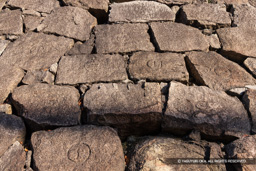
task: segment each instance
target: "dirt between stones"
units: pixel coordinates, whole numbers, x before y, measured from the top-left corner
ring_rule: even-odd
[[[191,170],[206,171],[204,170],[228,171],[239,170],[254,171],[256,167],[256,79],[256,11],[255,0],[104,0],[0,0],[0,171],[47,171],[66,170],[89,171],[93,170],[126,171],[148,170],[152,171]]]

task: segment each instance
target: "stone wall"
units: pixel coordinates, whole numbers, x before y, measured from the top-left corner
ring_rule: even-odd
[[[161,171],[178,170],[254,170],[256,166],[256,53],[256,4],[254,0],[142,0],[135,1],[121,0],[31,0],[0,0],[0,170],[33,170],[37,171],[56,170],[109,170],[118,171],[157,170]],[[229,159],[244,159],[239,163],[231,163],[238,161]],[[185,164],[188,158],[194,165]]]

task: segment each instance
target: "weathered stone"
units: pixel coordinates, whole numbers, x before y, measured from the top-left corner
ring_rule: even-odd
[[[31,32],[26,34],[14,42],[9,44],[0,58],[1,62],[6,64],[16,65],[26,70],[32,70],[43,69],[48,67],[52,64],[58,62],[59,58],[68,50],[73,46],[74,42],[73,40],[62,37],[58,37],[53,35],[48,35],[41,33],[35,33]]]
[[[115,3],[110,6],[111,8],[109,17],[109,21],[112,22],[141,22],[162,21],[175,21],[175,13],[166,5],[159,3],[151,1],[132,1],[134,2],[119,3]]]
[[[256,29],[256,8],[248,5],[234,5],[233,7],[234,19],[233,24],[234,26],[243,27],[251,27],[255,29]]]
[[[144,52],[136,52],[130,59],[129,68],[129,72],[132,78],[139,79],[147,79],[153,81],[169,81],[173,80],[184,81],[184,82],[188,81],[189,75],[187,71],[185,62],[184,57],[184,55],[180,54],[170,53],[166,53]]]
[[[25,165],[26,168],[25,171],[33,171],[33,169],[31,167],[32,161],[31,163],[32,159],[32,151],[30,150],[28,150],[26,154],[26,158]]]
[[[123,52],[144,51],[154,51],[154,47],[150,41],[150,37],[147,32],[149,28],[147,24],[116,24],[112,25],[99,25],[95,27],[96,41],[96,45],[97,53],[106,53]]]
[[[170,5],[172,4],[179,5],[191,3],[195,2],[197,0],[155,0],[158,2]]]
[[[226,10],[226,6],[223,4],[212,4],[204,3],[202,4],[192,4],[184,5],[181,9],[180,15],[180,19],[183,23],[193,25],[198,27],[207,28],[215,28],[226,27],[231,26],[231,19],[228,12]]]
[[[4,113],[0,113],[0,130],[1,134],[0,139],[0,156],[2,156],[7,149],[16,141],[22,142],[23,143],[25,139],[26,132],[26,128],[21,118],[18,117],[14,115],[9,115]],[[1,157],[0,160],[1,162]],[[0,166],[1,168],[1,163]]]
[[[118,129],[120,137],[124,137],[133,134],[139,135],[143,134],[152,133],[159,131],[160,127],[162,108],[160,87],[158,83],[146,83],[143,88],[141,84],[133,85],[135,84],[113,84],[93,84],[91,88],[85,93],[84,100],[84,105],[88,111],[88,118],[89,122],[104,125],[109,125],[113,126]]]
[[[1,156],[0,157],[0,170],[4,171],[11,170],[22,171],[24,168],[26,158],[26,154],[22,145],[17,141]]]
[[[9,43],[9,41],[5,40],[1,40],[0,38],[0,57],[8,45]]]
[[[76,7],[72,7],[66,6],[68,7],[63,7],[57,8],[49,15],[45,18],[40,27],[45,33],[53,33],[57,34],[83,41],[88,40],[90,36],[91,30],[96,24],[97,26],[97,21],[95,17],[94,17],[87,11],[81,8]]]
[[[50,72],[54,74],[58,73],[57,72],[58,67],[58,63],[55,63],[51,65],[49,69]]]
[[[218,36],[216,35],[218,34],[213,34],[209,36],[206,36],[206,40],[207,40],[209,44],[212,49],[220,49],[221,47]]]
[[[220,160],[224,158],[223,154],[222,154],[220,146],[214,143],[198,142],[191,141],[185,142],[180,140],[176,138],[156,137],[148,137],[138,143],[133,150],[129,165],[128,166],[128,170],[150,170],[155,171],[159,170],[163,171],[180,170],[190,170],[203,171],[201,170],[208,171],[212,170],[225,171],[225,164],[203,164],[198,162],[197,164],[191,164],[186,163],[186,159],[192,159],[205,160],[207,153],[211,154],[206,158],[213,159],[220,159]]]
[[[245,70],[237,64],[224,58],[224,57],[215,52],[211,51],[212,52],[191,52],[187,54],[188,56],[187,60],[189,68],[193,77],[194,78],[195,78],[197,83],[202,85],[206,85],[213,89],[218,90],[228,90],[234,88],[240,88],[245,86],[246,85],[252,85],[256,83],[255,79]]]
[[[42,83],[40,82],[44,83],[53,84],[54,82],[54,75],[46,69],[44,70],[28,71],[24,77],[22,81],[25,84],[31,84]]]
[[[24,17],[24,22],[26,30],[27,31],[32,31],[36,29],[40,24],[42,22],[43,18],[41,17],[29,15]]]
[[[19,84],[22,79],[24,75],[24,71],[18,68],[12,67],[8,65],[0,64],[0,104],[3,103],[16,86]]]
[[[180,52],[196,50],[208,50],[209,46],[208,42],[206,41],[205,36],[197,29],[189,26],[183,25],[185,24],[167,22],[161,23],[156,22],[150,24],[151,27],[158,46],[161,51],[165,51]]]
[[[30,9],[28,10],[22,10],[23,14],[23,15],[28,16],[28,15],[33,16],[41,17],[41,14],[38,12]]]
[[[225,150],[228,158],[237,159],[245,159],[246,163],[244,164],[242,163],[232,165],[234,166],[236,170],[250,171],[254,171],[256,167],[255,161],[256,155],[256,135],[248,136],[245,135],[243,138],[236,140],[229,144],[225,146]]]
[[[242,97],[247,90],[250,89],[256,90],[256,85],[246,85],[245,87],[241,88],[236,88],[228,90],[227,93],[232,96],[238,96],[239,98]]]
[[[21,36],[11,35],[6,35],[6,39],[12,41],[12,42],[19,38]]]
[[[0,13],[0,35],[3,34],[10,34],[19,35],[23,34],[23,24],[21,15],[21,11],[19,10],[7,11],[9,10],[5,10],[1,12]]]
[[[239,99],[235,97],[228,96],[225,92],[212,90],[207,87],[201,86],[186,86],[180,83],[171,82],[167,107],[164,117],[162,127],[165,132],[172,132],[176,134],[183,134],[193,129],[197,130],[206,135],[210,137],[215,137],[215,139],[225,140],[227,141],[232,139],[235,137],[239,137],[244,134],[248,134],[250,130],[250,126],[249,119],[247,113]]]
[[[80,96],[78,92],[74,87],[64,86],[57,86],[45,84],[36,84],[32,85],[27,85],[16,88],[13,93],[12,96],[15,108],[17,109],[19,115],[20,115],[28,122],[32,129],[49,128],[55,126],[64,126],[77,125],[81,114],[80,108],[78,102]]]
[[[7,1],[8,0],[0,0],[0,13],[2,9]]]
[[[256,7],[256,1],[254,0],[249,0],[249,4],[255,7]]]
[[[93,38],[91,38],[87,41],[84,43],[80,42],[76,42],[73,48],[68,51],[67,54],[68,55],[78,55],[87,54],[91,54],[94,47],[94,35]]]
[[[256,76],[256,58],[249,58],[251,57],[247,58],[244,62],[244,65],[249,69],[254,76]]]
[[[120,139],[117,135],[116,131],[109,127],[83,126],[78,126],[76,127],[64,128],[60,128],[53,131],[40,131],[32,134],[31,140],[34,151],[33,157],[35,166],[39,170],[46,170],[50,171],[59,170],[80,170],[78,171],[87,170],[102,170],[121,171],[125,169],[125,165],[123,151]]]
[[[0,104],[0,112],[8,114],[12,114],[12,106],[9,104]]]
[[[256,132],[256,90],[254,89],[250,89],[248,90],[247,90],[243,96],[243,102],[246,108],[250,113],[252,120],[252,131]]]
[[[248,0],[212,0],[215,1],[218,3],[224,3],[228,5],[231,4],[241,5],[242,4],[247,4],[248,2]]]
[[[224,54],[231,59],[237,61],[243,61],[246,57],[247,56],[256,57],[256,50],[255,46],[256,34],[256,30],[255,28],[243,27],[234,27],[232,28],[226,28],[218,29],[217,32],[218,35],[223,48],[222,49],[223,54]]]
[[[108,11],[108,6],[109,0],[96,0],[98,1],[92,0],[63,0],[63,1],[66,5],[70,5],[83,8],[86,9],[103,10],[106,12]]]
[[[66,56],[63,56],[59,63],[56,81],[57,84],[72,84],[85,83],[106,82],[112,82],[119,81],[127,79],[126,66],[125,60],[122,56],[118,55],[108,55],[94,54],[89,55]]]
[[[35,11],[47,13],[51,13],[51,11],[55,8],[60,6],[58,1],[54,0],[21,0],[9,0],[7,4],[13,7],[16,7],[24,9],[31,9]]]

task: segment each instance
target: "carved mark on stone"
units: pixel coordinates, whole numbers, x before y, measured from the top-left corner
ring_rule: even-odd
[[[74,145],[69,149],[68,154],[68,159],[76,163],[79,163],[87,161],[89,158],[91,153],[90,146],[85,143],[79,143]]]
[[[152,69],[155,70],[163,68],[162,67],[162,61],[154,60],[150,60],[147,62],[147,66]]]
[[[204,101],[199,101],[196,105],[197,108],[201,110],[205,110],[209,109],[209,105],[208,102]]]

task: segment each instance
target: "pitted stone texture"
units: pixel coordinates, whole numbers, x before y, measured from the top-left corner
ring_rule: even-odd
[[[66,56],[64,56],[61,58],[58,69],[56,83],[59,84],[72,84],[85,83],[106,82],[112,82],[119,81],[127,79],[126,67],[125,58],[119,55],[108,55],[94,54],[89,55]]]
[[[233,25],[235,26],[242,27],[251,27],[255,29],[256,29],[256,8],[248,5],[235,5],[234,7],[233,5],[234,21]]]
[[[9,115],[4,113],[0,113],[0,130],[1,134],[0,139],[0,156],[2,156],[7,149],[16,141],[18,141],[23,143],[25,141],[26,129],[25,125],[20,117],[18,117],[14,115]],[[0,160],[1,162],[1,157]],[[1,168],[1,164],[0,166]]]
[[[193,77],[194,78],[195,78],[197,83],[201,85],[206,85],[211,88],[217,90],[228,90],[234,88],[238,88],[243,87],[246,85],[252,85],[256,83],[256,80],[247,72],[242,67],[235,63],[227,59],[215,52],[211,51],[212,52],[191,52],[187,54],[188,58],[187,59],[189,68]]]
[[[252,132],[253,130],[256,134],[256,90],[254,89],[255,90],[251,89],[248,89],[243,96],[243,102],[247,110],[250,112],[252,120]]]
[[[1,62],[5,64],[16,65],[26,70],[30,70],[43,69],[48,67],[52,64],[58,62],[61,56],[68,50],[73,46],[74,42],[73,40],[62,37],[58,37],[53,35],[48,35],[41,33],[35,33],[31,32],[24,35],[14,42],[9,44],[0,58]]]
[[[80,42],[76,42],[73,48],[68,51],[67,54],[68,55],[75,55],[90,54],[92,53],[94,46],[94,35],[92,39],[92,37],[87,41],[84,43]]]
[[[244,62],[244,65],[250,70],[252,74],[256,77],[256,58],[252,58],[248,57]]]
[[[181,54],[169,53],[165,53],[145,52],[137,52],[131,56],[129,66],[129,72],[132,78],[139,79],[137,80],[143,79],[147,79],[153,81],[167,81],[176,80],[185,82],[188,81],[189,75],[187,71],[185,62],[184,57],[185,56]]]
[[[159,3],[151,1],[132,1],[134,2],[116,3],[115,3],[110,6],[111,8],[109,17],[109,21],[112,22],[141,22],[162,21],[174,21],[175,19],[175,13],[166,5]]]
[[[32,31],[36,29],[40,24],[43,20],[43,18],[38,16],[35,16],[29,15],[24,17],[24,22],[26,30],[27,31]]]
[[[84,106],[88,109],[89,122],[99,124],[106,125],[110,125],[116,127],[119,131],[119,135],[122,137],[133,134],[138,135],[156,132],[160,130],[160,124],[162,109],[161,96],[160,85],[157,83],[146,83],[143,88],[141,84],[133,85],[135,84],[113,84],[93,84],[91,88],[85,93],[84,100]]]
[[[255,46],[256,34],[256,29],[247,27],[246,28],[242,27],[235,27],[231,28],[226,28],[218,29],[217,32],[218,35],[223,48],[222,49],[223,53],[231,59],[234,60],[239,61],[243,61],[246,57],[247,56],[256,57],[256,50]]]
[[[243,138],[236,140],[229,144],[225,146],[225,150],[228,158],[237,159],[247,159],[245,160],[249,163],[250,161],[251,158],[253,162],[254,163],[249,164],[241,164],[233,165],[237,170],[250,171],[254,171],[256,167],[255,161],[256,155],[256,135],[248,136],[245,135]]]
[[[51,13],[51,11],[55,8],[60,6],[58,1],[56,0],[21,0],[9,0],[7,4],[13,7],[16,7],[24,9],[31,9],[35,11],[46,13]]]
[[[40,131],[32,134],[31,140],[33,148],[33,157],[35,166],[40,170],[46,170],[50,171],[61,170],[75,170],[79,171],[102,170],[121,171],[125,169],[125,164],[122,146],[119,138],[117,135],[116,131],[109,127],[83,126],[76,126],[78,127],[60,128],[50,132],[44,131]]]
[[[1,40],[0,38],[0,57],[8,45],[9,43],[9,41],[7,40]]]
[[[23,34],[23,23],[21,15],[21,11],[19,10],[14,10],[12,11],[6,10],[0,12],[0,35],[4,35],[2,34],[8,35],[6,34],[15,35],[19,35]]]
[[[165,113],[163,124],[162,126],[164,131],[168,132],[172,132],[178,134],[183,134],[190,130],[195,129],[206,135],[216,137],[221,140],[230,140],[230,138],[239,137],[245,134],[248,134],[250,130],[250,125],[248,115],[242,104],[238,98],[228,96],[225,92],[212,90],[207,87],[201,86],[186,86],[180,83],[172,82],[169,91],[169,96],[168,100],[167,109]]]
[[[35,84],[33,85],[27,85],[16,88],[13,93],[12,97],[15,107],[20,115],[26,120],[33,129],[46,128],[53,126],[65,126],[76,125],[78,124],[81,112],[79,107],[78,102],[80,96],[78,92],[74,87],[64,86],[57,86],[45,84]]]
[[[0,104],[3,103],[16,86],[20,83],[24,75],[24,71],[18,68],[13,67],[8,65],[0,64]]]
[[[112,25],[99,25],[95,27],[96,41],[96,45],[97,53],[112,53],[123,52],[144,51],[154,51],[154,47],[150,41],[150,37],[148,33],[147,33],[149,28],[147,24],[114,24]]]
[[[209,46],[208,42],[206,41],[205,36],[197,29],[189,26],[183,25],[185,24],[167,22],[161,23],[156,22],[150,24],[151,27],[155,38],[160,50],[163,51],[180,52],[196,50],[201,50],[205,51],[208,50]]]
[[[158,137],[147,137],[137,143],[134,149],[128,166],[128,170],[133,170],[131,171],[138,170],[162,171],[185,170],[208,171],[212,170],[225,171],[225,165],[223,164],[214,165],[206,164],[195,164],[190,165],[182,164],[178,163],[178,159],[204,159],[206,153],[209,153],[209,159],[223,159],[224,157],[222,153],[219,145],[215,143],[199,142],[191,141],[185,142],[181,140],[176,138]]]
[[[180,18],[183,23],[187,24],[194,25],[205,28],[215,28],[226,27],[231,26],[231,19],[229,14],[226,10],[226,6],[223,4],[210,4],[205,3],[201,4],[192,4],[184,5],[181,9]]]
[[[66,5],[70,5],[83,8],[86,9],[103,10],[106,12],[108,11],[108,8],[109,0],[63,0],[63,1]]]
[[[69,7],[63,7],[57,8],[49,15],[45,18],[40,27],[45,33],[53,33],[57,34],[83,41],[88,40],[90,36],[91,30],[96,24],[97,26],[97,21],[95,17],[94,17],[86,10],[76,7],[71,7],[67,6]]]
[[[0,154],[0,170],[5,171],[15,170],[16,171],[20,171],[24,170],[24,167],[26,159],[26,154],[22,145],[17,141],[1,156]]]

